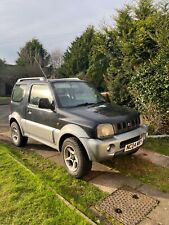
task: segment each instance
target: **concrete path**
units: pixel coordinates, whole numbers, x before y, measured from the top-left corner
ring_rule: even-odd
[[[132,178],[130,178],[119,173],[119,171],[114,170],[111,168],[99,163],[94,162],[92,167],[92,171],[84,179],[92,184],[96,186],[103,191],[111,194],[111,193],[115,191],[119,188],[123,186],[128,186],[142,193],[152,197],[160,202],[159,203],[158,206],[150,213],[148,215],[139,225],[169,225],[169,194],[163,193],[151,186],[143,184],[139,181]],[[60,153],[52,149],[37,142],[30,140],[27,146],[28,149],[44,157],[62,167],[64,164]],[[9,132],[0,134],[0,140],[5,140],[9,142],[10,141],[9,136]]]
[[[147,160],[153,163],[162,167],[164,167],[169,168],[169,156],[162,155],[158,153],[150,151],[143,149],[142,149],[138,151],[135,155],[145,160]]]

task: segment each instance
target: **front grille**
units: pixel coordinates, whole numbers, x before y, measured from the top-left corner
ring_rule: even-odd
[[[140,119],[141,118],[137,117],[132,119],[131,120],[119,122],[120,123],[115,124],[115,133],[118,134],[133,130],[134,129],[138,128],[140,124]]]
[[[136,136],[136,137],[129,139],[125,141],[122,141],[120,144],[120,149],[125,148],[126,145],[137,141],[140,139],[140,136]]]

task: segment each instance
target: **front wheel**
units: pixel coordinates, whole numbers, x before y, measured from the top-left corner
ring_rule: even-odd
[[[22,135],[19,125],[15,122],[12,122],[11,127],[11,137],[12,141],[14,144],[14,145],[19,147],[24,146],[27,144],[28,138]]]
[[[88,158],[86,151],[76,138],[72,137],[71,138],[67,138],[64,142],[62,146],[62,153],[64,162],[68,173],[77,178],[80,178],[87,174],[91,169],[92,165],[92,163]]]

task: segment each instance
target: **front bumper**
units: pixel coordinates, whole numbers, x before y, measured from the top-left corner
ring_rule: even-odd
[[[136,129],[122,134],[116,135],[109,139],[103,140],[96,139],[80,138],[80,140],[84,146],[91,161],[101,161],[112,158],[116,155],[124,155],[134,151],[138,149],[141,145],[134,148],[131,151],[125,152],[125,145],[133,142],[142,138],[144,140],[145,140],[147,133],[147,127],[145,126],[140,126],[140,127]]]

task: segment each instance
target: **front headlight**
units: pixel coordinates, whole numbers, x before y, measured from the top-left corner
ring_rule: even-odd
[[[114,135],[114,130],[112,125],[110,124],[99,124],[97,127],[97,137],[100,138],[104,138]]]

